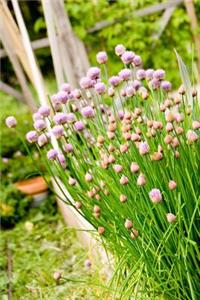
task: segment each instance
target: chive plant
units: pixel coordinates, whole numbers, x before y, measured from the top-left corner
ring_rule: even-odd
[[[182,85],[175,96],[170,96],[171,83],[165,80],[165,70],[142,69],[142,59],[132,51],[127,51],[123,45],[117,45],[114,51],[124,65],[119,74],[109,77],[110,71],[107,67],[107,55],[104,51],[97,54],[98,67],[91,67],[81,80],[79,89],[72,89],[68,83],[63,84],[59,91],[51,97],[49,106],[41,106],[33,116],[35,130],[28,132],[26,136],[28,142],[36,144],[45,163],[49,174],[53,177],[63,195],[62,200],[71,205],[88,221],[93,225],[106,248],[116,259],[117,265],[112,283],[121,299],[156,299],[165,299],[194,300],[200,299],[199,240],[200,165],[200,105],[196,89],[188,90],[187,85]],[[12,116],[5,121],[9,127],[16,127],[16,121]],[[60,180],[75,201],[68,198],[61,186]],[[55,149],[51,143],[52,135],[56,139],[59,147]],[[51,130],[47,132],[47,122],[51,125]]]

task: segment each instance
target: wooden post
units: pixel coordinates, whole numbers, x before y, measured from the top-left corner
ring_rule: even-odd
[[[0,33],[1,33],[0,37],[6,51],[11,62],[16,75],[18,81],[21,87],[22,91],[24,95],[24,98],[28,106],[31,111],[35,111],[36,109],[36,105],[34,101],[33,97],[28,87],[28,84],[24,73],[20,63],[18,59],[13,50],[13,45],[11,45],[11,41],[9,36],[7,35],[2,35],[1,25],[0,28]]]
[[[193,1],[194,0],[184,0],[184,2],[188,16],[190,23],[194,41],[196,49],[197,59],[197,64],[199,73],[200,75],[200,35],[198,32],[198,24],[197,17],[195,11],[195,7]]]
[[[20,101],[25,102],[25,100],[23,94],[21,93],[20,92],[9,85],[1,81],[0,82],[0,90],[1,90],[7,94],[8,94]]]
[[[56,75],[57,87],[59,88],[64,81],[65,81],[64,78],[63,69],[61,59],[61,54],[59,48],[59,42],[56,34],[56,30],[54,22],[53,13],[51,3],[49,0],[42,0],[43,10],[45,18],[48,36],[49,38],[50,46],[52,57],[55,74]]]

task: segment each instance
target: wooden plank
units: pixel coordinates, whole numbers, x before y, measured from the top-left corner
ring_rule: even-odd
[[[199,77],[198,79],[200,83],[200,35],[198,31],[198,22],[195,10],[195,8],[193,0],[184,0],[184,2],[189,19],[190,25],[191,25],[191,29],[193,36],[194,41],[196,49],[197,59],[197,65],[199,73]]]
[[[98,31],[102,29],[110,26],[117,23],[122,22],[127,19],[130,19],[134,17],[143,17],[154,13],[159,12],[166,9],[170,7],[176,6],[184,2],[182,1],[184,0],[172,0],[158,4],[154,5],[152,5],[142,9],[136,10],[123,17],[124,18],[117,19],[110,21],[104,21],[98,22],[91,28],[87,30],[88,33],[92,33]]]
[[[42,38],[31,42],[32,49],[35,50],[42,48],[50,47],[49,46],[49,41],[48,37],[44,37],[46,38]],[[7,56],[7,54],[5,50],[4,49],[0,49],[0,58],[3,58]]]
[[[2,27],[2,35],[6,36],[7,35],[9,36],[12,43],[12,52],[17,56],[27,75],[31,82],[33,83],[33,79],[27,55],[23,46],[23,44],[19,30],[11,13],[4,0],[0,0],[0,16]]]
[[[7,94],[8,94],[20,101],[24,102],[25,101],[24,96],[23,94],[9,85],[1,81],[0,82],[0,90],[1,90]]]
[[[14,52],[12,40],[11,39],[8,32],[5,34],[6,33],[2,30],[4,25],[3,23],[2,25],[2,20],[0,17],[0,37],[3,45],[7,52],[9,58],[11,62],[16,75],[18,81],[20,85],[26,102],[31,111],[35,111],[36,107],[33,97],[30,90],[29,90],[25,74],[24,73],[18,58]]]
[[[167,26],[176,8],[177,7],[174,6],[170,7],[165,10],[158,23],[159,23],[159,27],[157,32],[153,34],[153,38],[156,40],[159,39]]]
[[[47,31],[49,39],[51,52],[52,56],[53,64],[56,77],[57,85],[58,88],[63,84],[65,80],[64,81],[63,66],[61,60],[61,54],[59,48],[59,41],[56,34],[56,30],[54,22],[52,7],[51,2],[47,0],[42,0],[43,11],[44,13],[46,23]]]

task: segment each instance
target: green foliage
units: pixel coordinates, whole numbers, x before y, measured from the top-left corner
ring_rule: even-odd
[[[105,291],[100,285],[102,281],[99,264],[92,259],[92,269],[86,270],[84,266],[84,262],[88,254],[80,245],[75,234],[74,230],[66,228],[59,214],[53,216],[47,212],[41,212],[41,208],[32,209],[32,210],[26,221],[19,223],[13,230],[1,231],[0,246],[0,251],[2,255],[0,257],[0,299],[7,299],[7,285],[8,281],[7,274],[7,248],[11,249],[12,263],[12,300],[36,300],[40,299],[47,300],[82,300],[86,299],[88,300],[107,299]],[[53,277],[54,271],[62,271],[62,277],[58,285]]]
[[[0,135],[1,142],[0,149],[0,155],[3,157],[12,157],[15,152],[20,151],[23,153],[26,153],[24,146],[15,131],[16,130],[10,130],[10,129],[6,127],[5,122],[6,116],[7,118],[10,114],[11,115],[15,116],[18,121],[17,127],[18,127],[20,134],[24,137],[27,131],[31,128],[30,125],[32,118],[31,120],[31,115],[29,111],[28,110],[27,106],[23,105],[19,102],[11,97],[1,92],[0,95],[1,100],[0,103],[0,126],[1,130]]]
[[[132,49],[141,56],[146,67],[165,68],[168,72],[168,79],[172,81],[176,87],[180,84],[179,80],[179,76],[176,70],[177,63],[175,54],[173,55],[174,48],[179,52],[186,64],[190,66],[192,61],[192,37],[187,15],[185,10],[184,5],[179,5],[175,11],[168,25],[159,40],[155,40],[154,35],[159,30],[159,22],[162,12],[156,13],[140,18],[134,17],[134,10],[143,8],[149,5],[158,4],[156,0],[133,1],[129,0],[123,1],[108,1],[104,0],[96,1],[84,1],[66,1],[66,8],[69,14],[72,25],[77,35],[84,40],[87,47],[90,58],[93,64],[96,64],[95,54],[100,49],[104,49],[108,52],[112,67],[113,73],[118,71],[120,66],[117,60],[113,55],[113,48],[120,43],[124,44],[127,48]],[[85,34],[83,37],[83,30],[80,31],[80,28],[84,28],[85,32],[94,26],[96,22],[108,20],[112,21],[118,19],[122,20],[113,25],[92,34]],[[200,2],[196,0],[196,11],[198,17],[200,14]],[[125,16],[130,16],[126,20]]]
[[[3,227],[11,227],[13,226],[21,219],[27,214],[27,209],[29,208],[31,200],[31,197],[29,197],[22,195],[20,191],[17,189],[11,184],[6,186],[2,186],[0,192],[0,213],[1,223]]]

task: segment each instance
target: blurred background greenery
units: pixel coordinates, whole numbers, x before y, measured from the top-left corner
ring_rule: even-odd
[[[160,38],[155,38],[156,34],[159,30],[160,26],[159,24],[163,11],[155,13],[142,17],[134,17],[134,10],[140,9],[151,5],[155,5],[164,2],[156,0],[91,0],[65,0],[65,7],[70,19],[73,28],[78,37],[82,39],[86,47],[91,63],[96,64],[95,56],[98,51],[103,49],[108,52],[113,73],[117,72],[120,67],[120,62],[118,58],[113,55],[113,50],[117,43],[121,43],[141,56],[146,67],[162,68],[167,69],[168,79],[172,81],[176,87],[180,84],[176,58],[174,52],[174,48],[178,51],[186,64],[190,67],[195,56],[191,29],[184,4],[178,5]],[[30,37],[32,41],[47,36],[45,22],[41,2],[39,1],[20,1],[20,5]],[[43,48],[35,51],[38,61],[45,77],[53,77],[53,67],[49,48]],[[4,58],[2,61],[2,78],[6,81],[12,84],[16,84],[8,59]],[[122,20],[112,25],[92,33],[88,33],[89,29],[93,28],[96,23],[102,21],[112,21],[117,19]],[[200,0],[194,0],[196,16],[200,19]],[[9,8],[12,10],[12,6],[8,1]],[[126,18],[127,14],[130,17]]]

